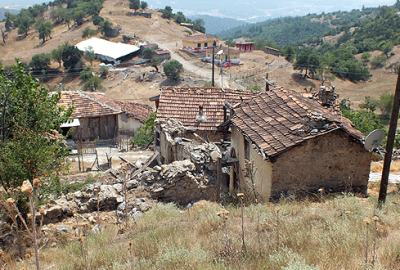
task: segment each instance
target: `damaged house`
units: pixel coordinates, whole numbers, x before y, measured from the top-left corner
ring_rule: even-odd
[[[278,198],[282,195],[305,194],[324,188],[327,192],[349,190],[366,193],[369,175],[371,155],[363,146],[364,135],[352,127],[352,123],[334,110],[324,107],[315,100],[283,88],[276,88],[266,92],[253,92],[214,88],[196,88],[164,87],[161,94],[155,101],[159,103],[155,135],[155,149],[160,153],[159,162],[166,164],[190,158],[194,163],[197,159],[192,146],[183,151],[185,143],[207,143],[211,141],[220,148],[222,158],[221,162],[207,165],[208,171],[213,172],[214,180],[206,183],[213,186],[220,181],[221,190],[234,194],[239,191],[244,191],[254,185],[258,199],[263,201]],[[219,181],[215,181],[218,169],[224,174]],[[171,128],[171,123],[181,125],[181,129]],[[249,170],[249,160],[255,166]]]
[[[168,86],[162,88],[161,94],[154,99],[157,105],[157,116],[156,123],[160,123],[169,119],[173,119],[181,123],[187,130],[185,137],[189,139],[212,142],[218,142],[221,140],[229,138],[229,132],[224,130],[219,129],[220,124],[228,120],[230,116],[230,112],[225,103],[236,104],[259,94],[251,91],[243,91],[217,88],[215,87],[202,88],[178,87]],[[160,153],[164,163],[168,163],[178,159],[172,146],[167,143],[171,135],[169,131],[165,131],[160,124],[156,124],[155,131],[155,144],[156,148]],[[198,136],[194,136],[195,132]]]
[[[370,169],[371,154],[363,148],[363,141],[364,135],[353,128],[349,120],[331,112],[315,101],[302,96],[293,91],[280,88],[276,88],[235,105],[234,116],[230,119],[231,127],[231,141],[232,151],[239,161],[236,165],[235,173],[242,189],[251,183],[250,175],[254,174],[253,179],[259,199],[267,201],[271,198],[279,198],[282,194],[287,195],[316,191],[321,188],[330,191],[352,190],[366,193]],[[255,167],[252,172],[248,170],[248,161],[253,161]]]
[[[74,104],[74,110],[71,116],[71,120],[60,127],[66,130],[73,127],[72,140],[92,140],[99,139],[103,140],[116,138],[119,134],[131,135],[135,132],[137,128],[143,124],[145,120],[149,117],[153,110],[150,106],[129,102],[123,102],[114,100],[110,98],[103,93],[72,91],[62,91],[60,100],[58,105],[67,107]]]

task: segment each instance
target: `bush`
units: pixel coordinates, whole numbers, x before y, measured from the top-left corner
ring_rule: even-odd
[[[370,63],[372,67],[377,68],[384,67],[386,63],[387,59],[387,56],[383,54],[381,55],[375,56],[371,61]]]
[[[157,114],[157,112],[153,112],[144,123],[144,124],[139,127],[137,131],[137,135],[136,135],[130,140],[130,144],[139,146],[146,145],[152,142],[154,137],[154,122],[156,118]]]
[[[70,71],[75,71],[76,66],[81,59],[81,58],[83,54],[78,48],[73,45],[70,45],[66,44],[63,46],[62,55],[62,59],[64,68],[69,70]]]
[[[153,55],[153,50],[149,48],[146,48],[143,52],[143,57],[146,59],[151,59],[152,53]]]
[[[102,78],[96,76],[92,76],[92,77],[85,81],[85,83],[83,85],[83,90],[88,90],[93,91],[100,90],[104,87],[102,87],[102,83],[103,79],[100,79]]]
[[[93,17],[93,24],[97,26],[101,24],[104,20],[104,18],[100,17],[102,16],[96,15]]]
[[[163,66],[164,68],[164,72],[168,79],[177,81],[178,80],[180,79],[180,73],[184,71],[183,65],[178,61],[176,60],[171,60]]]
[[[108,74],[108,69],[105,67],[101,67],[100,70],[100,77],[102,78],[106,78]]]
[[[97,31],[93,29],[92,29],[88,26],[86,27],[85,28],[82,33],[82,38],[89,37],[87,36],[92,36],[97,34]]]
[[[34,72],[39,72],[48,68],[51,62],[51,58],[49,54],[43,53],[39,54],[37,54],[33,56],[29,64],[30,68],[31,66]]]
[[[94,76],[93,73],[93,68],[90,66],[86,66],[80,73],[80,74],[79,78],[85,81],[93,77]]]

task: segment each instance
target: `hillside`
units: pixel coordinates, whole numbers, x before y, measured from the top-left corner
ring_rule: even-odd
[[[148,19],[138,16],[125,16],[130,11],[127,0],[116,2],[109,0],[104,2],[100,15],[109,20],[115,25],[120,25],[124,35],[137,37],[134,42],[157,42],[161,48],[169,50],[173,58],[183,63],[185,70],[182,81],[178,83],[183,86],[202,86],[211,80],[211,65],[204,62],[179,50],[182,45],[181,40],[187,33],[188,28],[180,26],[171,19],[163,19],[160,12],[153,10],[145,10],[152,14],[152,18]],[[319,80],[301,78],[300,71],[295,71],[290,63],[283,58],[266,54],[260,50],[241,54],[242,66],[233,66],[225,70],[223,75],[216,74],[216,84],[226,87],[243,89],[256,86],[263,88],[265,84],[263,78],[268,72],[269,80],[274,84],[299,91],[318,89],[321,84]],[[17,29],[11,31],[5,44],[0,43],[0,57],[3,65],[12,65],[16,57],[25,62],[29,62],[34,54],[48,53],[65,43],[76,44],[84,39],[81,37],[83,29],[88,26],[93,29],[97,29],[88,17],[85,22],[78,27],[74,26],[69,29],[66,23],[62,23],[54,27],[51,38],[41,45],[36,29],[31,29],[25,39],[20,40]],[[170,83],[163,74],[157,74],[153,76],[153,67],[135,67],[125,70],[109,72],[107,78],[103,81],[104,91],[112,97],[121,100],[134,101],[154,105],[147,98],[159,94],[159,87]],[[396,75],[383,67],[370,70],[372,77],[366,81],[354,82],[337,78],[333,79],[330,83],[334,85],[341,98],[350,98],[355,105],[364,101],[364,96],[369,95],[375,97],[386,91],[393,91],[396,80]],[[58,89],[61,82],[64,89],[73,90],[78,90],[82,89],[82,83],[76,74],[69,74],[64,73],[44,83],[51,89]],[[389,58],[386,66],[399,61],[400,49],[396,46],[393,50],[394,55]],[[122,35],[115,38],[109,38],[109,41],[122,42]],[[141,80],[140,77],[144,74],[150,75],[152,79]],[[96,72],[99,68],[99,62],[95,60],[94,65]],[[51,67],[58,68],[58,63],[52,62]],[[44,17],[49,19],[49,11],[45,11]],[[325,24],[329,24],[329,20],[321,17]],[[95,37],[102,37],[101,33],[97,33]],[[4,22],[0,22],[0,27],[4,27]],[[312,22],[322,26],[321,22]],[[381,53],[375,52],[372,57]],[[136,58],[132,60],[140,60]]]

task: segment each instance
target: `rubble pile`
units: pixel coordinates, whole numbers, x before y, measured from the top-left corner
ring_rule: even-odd
[[[54,223],[60,222],[67,217],[72,217],[74,213],[81,214],[86,214],[93,213],[95,216],[99,206],[99,211],[112,211],[116,210],[119,217],[123,218],[125,211],[123,184],[119,182],[116,182],[111,185],[98,183],[86,185],[84,189],[62,196],[56,200],[52,200],[45,206],[41,208],[44,209],[43,224]],[[128,213],[131,217],[136,218],[140,217],[144,211],[148,211],[153,203],[147,197],[137,198],[131,194],[138,186],[138,182],[135,180],[130,180],[126,182],[127,194],[129,194],[128,205]],[[39,212],[37,219],[41,220],[41,215]]]

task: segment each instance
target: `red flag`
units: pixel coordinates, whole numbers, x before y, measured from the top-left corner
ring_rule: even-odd
[[[224,67],[225,68],[227,68],[231,66],[232,64],[233,63],[229,62],[225,64]]]

